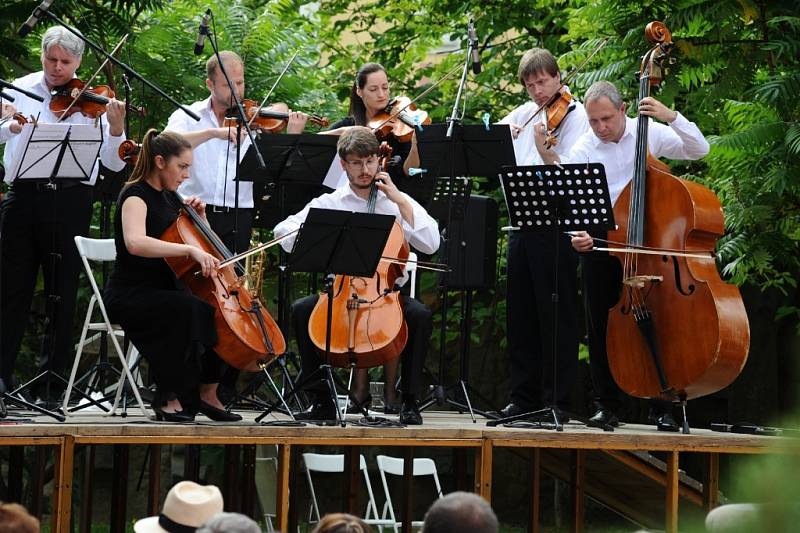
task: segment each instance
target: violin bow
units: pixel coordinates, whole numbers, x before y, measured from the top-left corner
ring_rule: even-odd
[[[417,96],[410,100],[407,104],[390,114],[390,116],[373,129],[379,129],[384,125],[398,116],[410,106],[425,96],[441,83],[452,76],[457,72],[463,68],[462,65],[457,65],[451,70]]]
[[[84,86],[73,99],[69,105],[62,113],[57,122],[61,121],[67,116],[68,112],[89,87],[91,83],[99,74],[108,62],[110,57],[107,57],[89,79],[85,82]],[[130,34],[128,33],[122,37],[122,38],[109,55],[114,56],[121,48],[126,41]]]
[[[650,255],[672,255],[677,257],[681,257],[703,259],[716,259],[716,252],[709,250],[696,250],[692,253],[685,250],[665,248],[657,248],[630,244],[593,237],[593,240],[611,245],[615,245],[620,247],[593,247],[591,251],[600,251]],[[576,236],[575,232],[569,231],[563,232],[570,236]]]
[[[591,59],[595,55],[606,45],[610,38],[606,37],[585,59],[566,76],[562,80],[562,82],[558,90],[525,121],[519,129],[524,129],[541,111],[548,107],[559,93],[561,89],[567,85],[572,79]]]
[[[248,126],[251,126],[256,117],[259,111],[263,108],[280,81],[286,73],[299,53],[301,47],[298,47],[279,75],[251,118],[248,122]]]
[[[220,262],[217,269],[219,269],[237,262],[263,250],[267,249],[279,243],[298,232],[299,228],[291,231],[284,235],[273,239],[252,248],[246,251],[232,256]]]
[[[441,263],[431,262],[416,260],[405,259],[397,257],[385,256],[381,256],[380,261],[403,265],[410,264],[416,264],[418,268],[441,272],[450,272],[452,271],[447,264]]]

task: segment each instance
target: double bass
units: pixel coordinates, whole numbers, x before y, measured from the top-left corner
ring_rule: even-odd
[[[393,289],[395,282],[402,274],[402,263],[409,257],[409,247],[400,224],[395,220],[375,274],[371,278],[337,275],[333,283],[334,292],[329,355],[331,365],[338,367],[367,368],[383,364],[399,357],[408,339],[408,330],[403,315],[399,293]],[[308,328],[310,337],[318,352],[324,357],[326,350],[328,295],[323,293],[317,302],[309,320]],[[385,169],[393,150],[383,141],[379,153],[381,170]],[[369,213],[374,213],[378,189],[373,181],[367,203]],[[389,262],[384,258],[393,258]]]
[[[286,350],[285,340],[278,326],[262,305],[254,299],[245,285],[247,279],[238,273],[236,264],[223,265],[209,277],[199,276],[197,263],[190,257],[167,257],[166,261],[175,274],[191,291],[194,295],[203,299],[215,309],[215,323],[218,341],[214,348],[217,353],[225,362],[238,369],[250,372],[258,372]],[[232,254],[195,210],[186,205],[178,192],[173,192],[174,197],[182,208],[178,217],[160,238],[165,241],[196,246],[222,260],[230,259]]]
[[[613,208],[618,228],[608,234],[609,242],[623,243],[621,249],[611,253],[622,262],[622,292],[619,301],[608,313],[607,350],[611,373],[622,390],[632,396],[682,402],[716,392],[727,386],[738,376],[746,361],[749,347],[749,323],[738,287],[721,281],[713,254],[717,241],[724,231],[724,218],[720,201],[712,191],[702,185],[673,176],[666,165],[648,153],[648,117],[639,113],[634,174]],[[672,46],[671,34],[663,23],[656,21],[648,24],[645,34],[654,47],[645,54],[641,63],[639,101],[650,94],[651,87],[658,86],[663,77],[664,63]],[[689,425],[684,421],[684,433]]]

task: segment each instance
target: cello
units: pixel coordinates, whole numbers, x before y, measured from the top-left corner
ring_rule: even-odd
[[[214,348],[217,353],[225,362],[238,369],[250,372],[258,372],[286,350],[285,340],[275,321],[245,286],[246,278],[238,274],[236,264],[223,265],[209,277],[198,276],[198,264],[189,257],[167,257],[166,261],[177,277],[197,296],[203,299],[215,309],[215,323],[218,341]],[[165,241],[196,246],[222,260],[233,258],[231,253],[196,211],[185,204],[178,192],[173,192],[174,197],[182,208],[178,217],[160,238]]]
[[[408,259],[409,247],[400,224],[395,221],[382,254],[382,258],[393,258],[389,261],[381,260],[372,278],[337,275],[333,283],[334,290],[331,327],[329,361],[333,366],[342,367],[368,368],[389,362],[400,356],[408,338],[408,330],[403,315],[399,292],[392,290],[398,277],[402,276],[402,262]],[[319,354],[324,357],[326,350],[328,295],[321,294],[310,317],[308,327],[309,335]],[[379,150],[380,171],[384,171],[393,151],[387,143],[383,142]],[[367,203],[367,212],[374,213],[378,189],[373,181]]]
[[[618,228],[608,233],[609,242],[625,244],[613,254],[622,262],[622,290],[620,299],[608,313],[607,348],[610,370],[619,387],[630,396],[680,401],[685,411],[686,400],[714,393],[729,385],[739,374],[746,361],[749,347],[749,323],[738,287],[725,283],[719,276],[713,254],[717,239],[724,233],[724,218],[720,201],[711,190],[699,184],[672,176],[666,164],[655,159],[648,151],[648,117],[639,112],[634,174],[613,208]],[[638,101],[648,96],[652,87],[659,85],[663,77],[663,65],[672,46],[671,34],[662,22],[649,23],[644,33],[654,46],[644,55],[641,65]],[[689,431],[684,415],[684,434]]]

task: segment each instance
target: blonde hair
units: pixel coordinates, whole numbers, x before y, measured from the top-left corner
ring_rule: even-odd
[[[206,66],[207,78],[213,82],[217,71],[219,70],[220,58],[225,66],[234,63],[236,63],[243,66],[243,60],[238,54],[232,51],[223,50],[219,52],[219,60],[216,54],[212,54],[206,62]]]
[[[130,184],[144,180],[154,172],[155,168],[155,156],[162,156],[165,160],[169,158],[178,156],[187,149],[191,150],[192,146],[190,142],[182,135],[176,132],[166,131],[160,133],[156,130],[151,128],[145,135],[142,141],[140,151],[137,162],[127,183]]]
[[[40,530],[40,523],[38,519],[30,515],[24,507],[16,503],[0,503],[0,533],[38,533]]]
[[[312,533],[372,533],[373,529],[361,519],[355,516],[345,513],[333,513],[323,516]]]

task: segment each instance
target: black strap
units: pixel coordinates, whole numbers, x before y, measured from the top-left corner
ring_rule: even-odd
[[[172,533],[193,533],[196,531],[196,527],[189,526],[175,522],[166,516],[162,512],[159,516],[158,524],[164,529]]]

